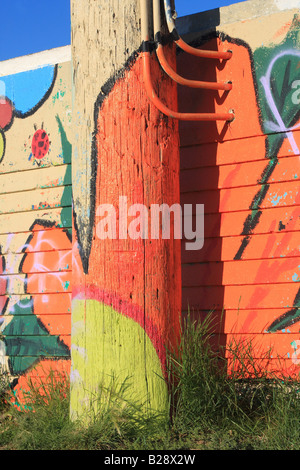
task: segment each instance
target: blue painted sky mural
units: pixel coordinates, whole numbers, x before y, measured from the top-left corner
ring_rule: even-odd
[[[12,75],[9,75],[5,77],[1,77],[1,86],[5,88],[5,95],[10,101],[14,103],[14,113],[19,117],[23,117],[34,112],[34,111],[45,98],[44,96],[48,94],[55,77],[55,66],[46,66],[36,70],[23,72]]]

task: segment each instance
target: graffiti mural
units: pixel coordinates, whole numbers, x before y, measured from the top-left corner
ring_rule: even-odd
[[[276,132],[267,136],[267,157],[270,161],[261,177],[260,183],[267,188],[272,197],[272,203],[275,207],[282,198],[287,206],[294,205],[293,214],[289,214],[295,220],[299,216],[298,197],[299,185],[299,178],[298,174],[299,166],[295,163],[294,183],[292,181],[285,185],[285,193],[271,193],[269,184],[269,180],[275,168],[279,164],[278,155],[285,139],[289,148],[290,156],[299,155],[299,138],[293,133],[300,128],[300,110],[297,95],[297,88],[299,84],[300,72],[300,54],[297,50],[298,44],[299,20],[296,16],[293,25],[284,42],[275,48],[262,48],[255,51],[254,58],[257,64],[257,73],[259,77],[260,95],[260,106],[262,113],[265,132]],[[292,325],[300,320],[300,290],[298,289],[293,301],[292,308],[275,319],[268,327],[268,331],[280,331]],[[298,267],[293,262],[294,270],[291,280],[295,282],[300,281]],[[261,55],[263,55],[268,66],[264,74],[261,64]],[[295,233],[295,254],[299,253],[299,239]],[[258,192],[257,199],[263,200],[261,193],[265,193],[266,189]],[[282,221],[278,221],[281,230],[283,228]],[[289,243],[293,243],[292,239]]]
[[[300,292],[299,247],[300,198],[299,193],[300,157],[300,91],[299,14],[294,12],[272,14],[246,22],[232,23],[195,41],[193,45],[213,50],[232,50],[232,57],[225,67],[223,62],[190,57],[165,45],[166,54],[185,78],[214,82],[233,82],[232,91],[222,91],[179,88],[161,71],[153,54],[151,60],[152,79],[159,96],[173,109],[177,107],[184,113],[209,113],[232,109],[236,118],[231,122],[179,122],[163,115],[150,102],[144,86],[140,44],[136,44],[124,64],[124,53],[114,59],[113,67],[103,67],[106,77],[98,80],[98,61],[86,60],[94,55],[92,38],[78,39],[83,32],[85,9],[78,9],[78,27],[74,26],[74,38],[84,60],[78,61],[75,49],[73,84],[70,62],[0,77],[0,367],[9,373],[19,406],[27,381],[46,377],[49,371],[71,373],[71,412],[81,414],[106,378],[129,379],[138,398],[144,397],[146,406],[161,411],[167,401],[166,347],[178,341],[181,294],[176,287],[182,282],[182,311],[193,310],[199,317],[214,309],[220,341],[228,345],[232,341],[251,340],[257,360],[272,347],[272,358],[264,366],[291,375],[298,375],[300,370]],[[102,220],[96,208],[110,202],[118,209],[116,223],[121,226],[120,196],[126,196],[128,205],[175,204],[204,204],[204,247],[200,250],[186,251],[184,239],[180,255],[180,240],[137,239],[99,239],[96,225]],[[93,84],[81,85],[88,77],[83,67],[93,66]],[[97,51],[100,39],[104,41],[103,55],[108,49],[104,34],[96,37]],[[75,98],[73,104],[76,113],[71,113],[71,90]],[[71,125],[75,128],[72,156]],[[90,108],[88,117],[78,112]],[[181,170],[178,165],[180,145]]]
[[[0,302],[1,353],[0,360],[1,370],[9,373],[11,385],[14,389],[17,404],[22,407],[22,394],[26,391],[29,379],[34,382],[38,379],[46,378],[51,370],[68,373],[70,360],[71,302],[71,147],[70,138],[71,108],[70,62],[44,67],[1,77],[0,122],[0,192],[0,245],[1,249]]]
[[[205,246],[201,253],[191,256],[188,252],[183,252],[183,310],[189,306],[203,314],[210,309],[214,309],[217,317],[221,318],[221,311],[224,306],[224,313],[219,323],[219,330],[224,337],[224,345],[234,341],[251,341],[255,359],[270,354],[264,365],[272,370],[279,370],[287,375],[300,374],[298,354],[300,310],[299,271],[299,232],[300,118],[299,97],[300,73],[299,34],[299,16],[291,14],[292,18],[276,30],[273,37],[266,37],[263,45],[259,44],[252,48],[245,40],[232,38],[228,33],[211,34],[203,47],[226,47],[233,51],[232,62],[226,68],[227,78],[233,82],[233,89],[226,99],[227,106],[232,108],[238,117],[229,127],[201,125],[181,126],[182,158],[181,188],[183,201],[205,203]],[[217,107],[223,102],[222,97],[206,97],[203,105]],[[190,103],[194,94],[182,91],[179,102],[184,106],[185,99]],[[208,67],[208,74],[216,74],[218,79],[225,78],[222,67],[217,67],[214,72]],[[278,13],[276,18],[271,16],[264,19],[267,24],[280,22]],[[184,57],[178,59],[180,69],[188,67]]]

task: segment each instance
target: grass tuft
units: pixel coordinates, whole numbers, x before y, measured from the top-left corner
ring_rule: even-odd
[[[120,383],[115,377],[108,388],[100,387],[99,395],[94,397],[98,406],[92,406],[88,422],[70,421],[69,380],[64,376],[51,373],[46,381],[30,381],[23,394],[23,412],[13,405],[16,398],[7,386],[7,377],[4,373],[0,374],[0,449],[29,450],[169,450],[177,449],[294,450],[300,450],[300,382],[280,375],[279,370],[270,372],[266,365],[271,358],[272,351],[255,359],[252,343],[241,339],[225,346],[220,343],[220,339],[214,330],[213,314],[209,314],[203,321],[194,321],[189,314],[184,321],[180,342],[175,353],[168,353],[168,367],[170,387],[170,413],[168,418],[158,415],[145,415],[144,406],[128,399],[129,380]]]

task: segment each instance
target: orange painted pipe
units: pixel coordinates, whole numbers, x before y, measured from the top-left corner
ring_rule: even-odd
[[[143,65],[143,69],[144,79],[146,90],[150,99],[159,110],[163,113],[170,117],[181,120],[190,121],[232,121],[234,118],[234,112],[222,113],[183,113],[171,110],[165,105],[161,101],[157,95],[153,87],[151,78],[150,61],[150,51],[142,51]]]
[[[177,39],[179,40],[175,40],[176,45],[186,52],[192,55],[204,58],[219,59],[229,60],[232,56],[232,51],[217,51],[203,50],[195,48],[186,43],[182,38]]]
[[[232,51],[210,51],[198,49],[191,46],[184,41],[179,35],[176,28],[175,22],[172,16],[172,8],[170,0],[164,0],[164,5],[165,15],[168,28],[170,33],[174,38],[175,42],[179,48],[192,55],[205,58],[218,59],[222,59],[226,60],[230,59],[232,55]],[[154,0],[154,6],[158,13],[160,5],[160,0]]]
[[[161,101],[154,90],[151,78],[150,56],[149,41],[150,34],[149,33],[149,23],[150,17],[149,12],[150,0],[140,0],[141,10],[141,30],[142,48],[143,72],[145,87],[149,98],[158,109],[164,114],[175,119],[190,121],[215,121],[219,120],[224,121],[232,121],[234,118],[234,112],[224,113],[182,113],[171,110],[165,105]],[[156,7],[154,11],[156,25],[159,25],[159,10],[158,5],[156,2],[152,5]]]
[[[207,82],[203,81],[191,80],[185,78],[176,73],[168,63],[163,50],[163,46],[159,43],[156,50],[157,57],[164,71],[175,81],[179,84],[185,86],[193,88],[197,88],[215,90],[223,90],[228,91],[232,89],[232,83],[228,82],[219,83],[217,82]]]

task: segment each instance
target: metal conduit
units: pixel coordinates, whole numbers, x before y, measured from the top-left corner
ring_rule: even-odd
[[[153,0],[153,13],[154,35],[154,39],[156,43],[156,53],[159,61],[163,69],[173,80],[182,85],[193,88],[197,88],[215,90],[221,90],[228,91],[232,89],[232,82],[217,83],[219,82],[210,82],[191,80],[185,78],[176,73],[172,68],[166,59],[161,41],[161,25],[160,4],[160,0]]]
[[[151,78],[151,70],[150,63],[151,59],[150,54],[150,39],[149,24],[150,20],[149,11],[149,0],[140,0],[141,10],[141,33],[142,49],[143,71],[145,87],[149,98],[161,112],[170,117],[181,120],[190,121],[232,121],[234,118],[234,112],[222,113],[183,113],[171,110],[161,101],[154,90]],[[154,14],[158,14],[156,9]]]
[[[164,5],[165,13],[167,24],[169,31],[178,47],[190,54],[200,57],[203,57],[215,59],[223,59],[227,60],[231,58],[233,52],[229,50],[227,51],[210,51],[198,49],[191,46],[184,41],[178,34],[174,20],[172,16],[172,9],[170,0],[164,0]]]

